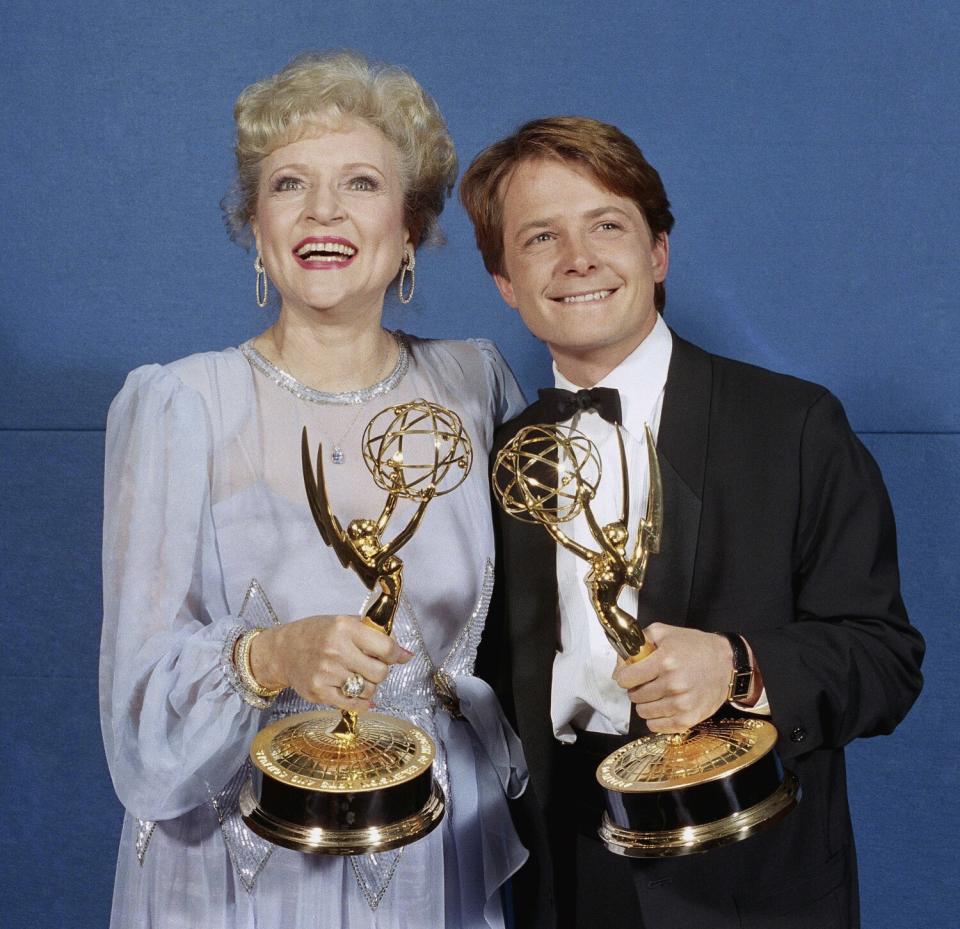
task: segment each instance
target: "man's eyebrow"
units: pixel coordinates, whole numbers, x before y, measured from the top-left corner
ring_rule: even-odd
[[[629,217],[629,213],[624,209],[613,204],[609,204],[589,211],[584,214],[584,218],[592,219],[608,213],[616,213],[625,217]]]
[[[545,219],[538,219],[529,221],[521,225],[515,234],[515,238],[520,238],[526,233],[535,229],[540,229],[547,228],[554,224],[555,220],[550,217]]]
[[[515,239],[519,239],[525,234],[535,229],[543,229],[554,225],[557,220],[553,217],[530,220],[519,227],[515,235]],[[623,217],[630,218],[627,211],[613,204],[608,204],[590,210],[582,214],[583,219],[595,219],[609,213],[615,213]]]

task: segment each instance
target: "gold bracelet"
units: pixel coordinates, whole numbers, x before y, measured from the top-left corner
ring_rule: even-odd
[[[235,669],[242,686],[261,699],[273,699],[280,693],[283,688],[271,689],[265,687],[258,682],[254,676],[250,660],[251,645],[255,637],[263,631],[265,627],[257,627],[242,634],[236,642],[234,660]]]

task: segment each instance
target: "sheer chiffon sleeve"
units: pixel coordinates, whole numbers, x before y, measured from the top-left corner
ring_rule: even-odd
[[[103,569],[104,613],[100,667],[100,699],[103,737],[110,771],[119,799],[134,816],[146,820],[172,819],[213,797],[236,771],[259,724],[260,714],[245,702],[230,672],[229,652],[241,624],[228,610],[218,558],[211,503],[211,475],[214,464],[214,442],[208,409],[203,397],[169,370],[153,365],[132,371],[108,413],[106,443]]]
[[[527,405],[521,389],[510,367],[497,347],[492,341],[484,339],[470,339],[480,350],[485,363],[485,371],[491,406],[490,415],[494,428],[518,415]]]

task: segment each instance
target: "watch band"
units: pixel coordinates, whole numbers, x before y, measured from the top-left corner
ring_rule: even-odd
[[[727,697],[727,702],[735,702],[743,700],[750,694],[753,684],[754,669],[750,663],[749,651],[743,638],[739,634],[723,632],[718,634],[726,638],[732,647],[732,668]]]

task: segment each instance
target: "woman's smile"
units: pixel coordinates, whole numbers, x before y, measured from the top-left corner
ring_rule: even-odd
[[[341,237],[331,236],[318,237],[310,236],[302,240],[293,249],[294,257],[301,266],[310,270],[327,270],[344,268],[349,266],[358,252],[357,246],[347,239]]]

